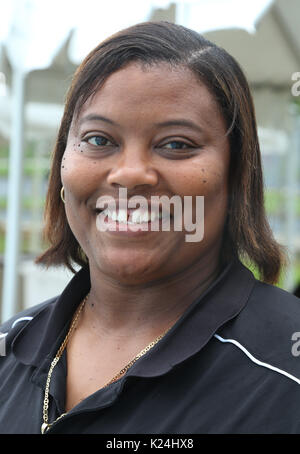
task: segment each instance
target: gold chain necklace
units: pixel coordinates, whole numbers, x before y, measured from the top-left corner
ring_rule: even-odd
[[[67,413],[63,413],[51,423],[49,423],[48,418],[49,397],[50,383],[53,371],[56,365],[61,357],[71,335],[76,326],[81,312],[89,296],[89,293],[84,299],[80,305],[77,311],[66,336],[58,350],[54,358],[51,363],[47,377],[43,405],[43,422],[41,426],[41,433],[43,434],[56,422],[60,419],[64,417]],[[160,341],[165,335],[169,331],[170,327],[160,335],[153,341],[143,349],[123,368],[105,385],[102,388],[106,387],[118,379],[140,358],[144,355]]]

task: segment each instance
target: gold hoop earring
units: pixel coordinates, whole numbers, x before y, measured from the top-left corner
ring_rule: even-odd
[[[64,192],[64,186],[62,186],[60,193],[61,201],[62,199],[63,203],[65,203]]]

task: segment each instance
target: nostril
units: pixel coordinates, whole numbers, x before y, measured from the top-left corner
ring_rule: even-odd
[[[95,208],[95,212],[98,214],[99,214],[104,211],[104,208]]]
[[[129,190],[136,190],[138,187],[141,191],[145,187],[153,186],[157,185],[158,181],[158,175],[154,169],[145,169],[137,165],[134,167],[130,167],[126,166],[113,169],[107,177],[107,183],[115,188],[126,188]]]

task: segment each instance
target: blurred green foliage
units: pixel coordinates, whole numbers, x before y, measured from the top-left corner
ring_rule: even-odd
[[[295,107],[296,112],[300,115],[300,96],[293,96],[291,100],[292,105]]]
[[[281,190],[271,189],[265,191],[265,205],[268,215],[282,215],[284,214],[285,206],[285,196],[283,191]],[[300,216],[300,199],[297,199],[296,204],[296,210],[297,216]]]
[[[295,287],[296,287],[296,283],[300,283],[300,260],[298,261],[297,261],[293,270],[294,276]],[[250,269],[250,270],[254,275],[257,279],[260,279],[259,272],[256,266],[246,261],[243,261],[244,265]],[[286,271],[287,270],[283,269],[280,276],[279,281],[275,285],[281,288],[284,288],[284,286],[286,275]]]

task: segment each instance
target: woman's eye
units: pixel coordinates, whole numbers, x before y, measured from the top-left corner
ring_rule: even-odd
[[[184,149],[193,148],[192,146],[186,143],[179,141],[172,141],[168,143],[167,143],[161,147],[164,148],[175,150],[179,150]]]
[[[97,146],[102,146],[113,145],[112,142],[105,137],[101,136],[91,136],[86,139],[86,142],[92,145]]]

